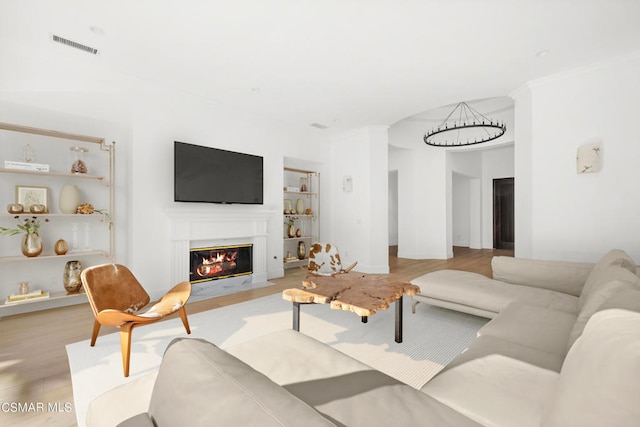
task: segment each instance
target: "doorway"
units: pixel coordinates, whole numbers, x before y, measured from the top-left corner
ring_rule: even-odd
[[[514,178],[493,179],[493,245],[494,249],[505,249],[514,250]]]

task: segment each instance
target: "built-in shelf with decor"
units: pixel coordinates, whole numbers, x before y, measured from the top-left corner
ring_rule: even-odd
[[[320,239],[320,206],[319,202],[320,180],[319,172],[284,167],[283,205],[283,228],[284,251],[283,258],[284,268],[291,268],[307,264],[310,245]]]
[[[29,222],[36,222],[42,242],[42,252],[36,256],[25,256],[20,249],[24,231],[14,235],[0,234],[0,317],[20,312],[31,311],[87,301],[84,292],[68,294],[63,286],[63,275],[67,261],[80,261],[84,267],[115,260],[115,225],[112,218],[115,198],[115,143],[108,143],[102,138],[0,122],[0,210],[0,228],[17,230]],[[19,292],[19,285],[28,281],[30,290],[43,291],[46,297],[7,303],[9,296]],[[72,198],[63,200],[62,193],[72,192]],[[63,206],[67,200],[71,200],[71,208]]]

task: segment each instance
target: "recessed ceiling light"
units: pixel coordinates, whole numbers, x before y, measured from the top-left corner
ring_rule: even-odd
[[[93,25],[89,27],[91,32],[92,32],[97,35],[101,35],[101,36],[106,34],[105,30],[101,27]]]
[[[550,55],[550,51],[551,50],[548,49],[540,51],[535,54],[536,57],[543,57],[548,55],[549,53]]]

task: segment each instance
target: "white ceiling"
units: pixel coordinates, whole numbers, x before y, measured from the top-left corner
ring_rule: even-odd
[[[132,90],[144,80],[191,92],[224,104],[294,125],[322,124],[336,130],[372,125],[389,125],[418,113],[455,102],[507,95],[531,80],[640,50],[640,0],[196,0],[0,0],[0,90],[69,91]],[[49,41],[52,33],[100,49],[96,57]]]

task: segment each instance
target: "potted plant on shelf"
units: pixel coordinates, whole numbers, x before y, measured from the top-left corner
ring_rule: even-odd
[[[0,227],[0,235],[13,235],[23,233],[25,234],[22,240],[21,249],[24,256],[31,257],[36,257],[42,253],[43,247],[43,242],[39,235],[40,221],[36,216],[29,218],[25,218],[23,222],[18,221],[17,228],[10,228]],[[16,215],[15,219],[19,219],[20,217]],[[44,220],[48,223],[48,218]]]
[[[288,217],[284,222],[285,225],[287,225],[287,235],[290,239],[291,238],[295,237],[295,229],[294,225],[295,223],[295,219],[291,217]]]

